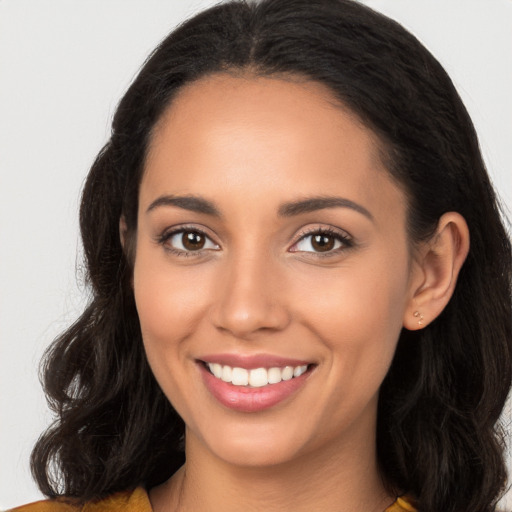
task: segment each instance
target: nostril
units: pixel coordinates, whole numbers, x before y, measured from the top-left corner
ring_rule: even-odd
[[[277,331],[284,329],[289,325],[290,319],[289,315],[285,308],[276,304],[266,304],[263,299],[253,299],[252,303],[248,301],[237,301],[233,296],[223,304],[218,305],[213,315],[212,320],[216,328],[224,332],[230,333],[235,337],[241,339],[248,339],[257,333]]]

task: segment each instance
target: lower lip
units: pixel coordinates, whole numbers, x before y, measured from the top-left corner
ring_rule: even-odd
[[[233,384],[225,382],[217,378],[207,370],[202,362],[199,365],[203,381],[210,392],[221,404],[230,409],[242,412],[259,412],[277,405],[295,393],[305,382],[311,372],[307,371],[299,377],[295,377],[289,380],[260,387],[234,386]]]

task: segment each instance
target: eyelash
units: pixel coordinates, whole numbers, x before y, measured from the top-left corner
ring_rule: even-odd
[[[175,235],[189,233],[201,235],[215,245],[218,246],[203,230],[195,226],[180,226],[179,228],[173,229],[170,231],[166,231],[157,238],[157,242],[165,248],[165,250],[178,256],[191,257],[200,255],[206,250],[211,250],[209,249],[200,249],[195,251],[191,250],[182,250],[167,244]]]
[[[349,249],[353,247],[354,243],[352,239],[348,234],[344,234],[331,228],[319,227],[308,229],[300,233],[290,249],[290,252],[296,252],[309,254],[313,254],[317,257],[325,258],[339,254],[341,251]],[[157,237],[157,243],[164,246],[165,250],[178,256],[188,257],[201,255],[205,251],[211,250],[210,248],[194,250],[184,250],[168,245],[169,240],[176,235],[180,234],[191,233],[201,235],[211,243],[218,247],[205,232],[195,226],[179,226],[181,227],[163,233]],[[340,247],[336,247],[323,253],[319,251],[307,251],[291,250],[298,244],[315,235],[317,235],[329,237],[340,243]]]
[[[350,235],[341,232],[331,228],[321,227],[316,227],[307,229],[299,234],[296,240],[292,246],[292,248],[296,246],[301,242],[306,240],[308,238],[317,235],[329,237],[340,243],[340,246],[331,250],[325,252],[313,251],[290,251],[293,252],[301,252],[307,254],[314,254],[315,257],[326,258],[338,255],[341,252],[351,248],[354,246],[354,242]]]

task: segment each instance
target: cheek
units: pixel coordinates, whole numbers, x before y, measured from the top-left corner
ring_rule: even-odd
[[[356,338],[358,332],[385,332],[389,329],[395,331],[401,328],[403,312],[406,304],[407,277],[406,266],[399,263],[386,264],[382,262],[378,264],[361,265],[339,269],[321,276],[317,273],[312,279],[303,278],[301,283],[302,295],[298,289],[294,295],[303,297],[303,311],[309,316],[312,326],[316,325],[332,339],[352,332]],[[306,295],[304,289],[309,290]]]
[[[154,248],[146,248],[140,244],[138,248],[134,269],[133,283],[135,300],[140,322],[143,341],[149,364],[158,383],[173,405],[181,414],[187,416],[187,401],[182,390],[187,368],[191,365],[186,342],[197,328],[200,318],[204,316],[202,299],[204,287],[200,282],[202,278],[195,275],[186,268],[182,269],[173,268],[163,252],[159,254]]]
[[[204,287],[203,276],[195,270],[185,267],[181,269],[172,268],[164,254],[153,249],[148,250],[143,247],[139,247],[134,268],[134,294],[144,339],[168,341],[172,338],[183,338],[197,323],[197,318],[201,315],[204,299]]]
[[[351,382],[358,386],[365,380],[379,386],[390,365],[402,327],[403,315],[407,300],[408,267],[407,260],[404,256],[397,258],[380,253],[381,258],[363,265],[355,265],[341,269],[335,269],[338,275],[325,275],[321,278],[309,283],[308,294],[303,294],[302,320],[323,342],[332,356],[331,363],[335,370],[334,374],[345,376],[343,383]]]

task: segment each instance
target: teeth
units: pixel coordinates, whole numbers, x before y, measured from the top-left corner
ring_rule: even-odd
[[[217,363],[215,363],[210,365],[210,369],[215,376],[215,377],[220,378],[222,378],[223,370],[221,365]]]
[[[257,368],[259,369],[254,369],[250,370],[249,377],[249,382],[250,386],[255,387],[260,387],[264,386],[268,384],[268,373],[266,369],[262,368]]]
[[[249,381],[249,374],[248,370],[241,368],[234,367],[232,371],[232,384],[238,386],[244,386],[248,385]]]
[[[232,380],[232,368],[228,366],[223,366],[222,368],[222,372],[221,379],[226,382],[231,382]]]
[[[307,365],[303,365],[305,366],[299,366],[294,368],[293,375],[294,377],[298,377],[304,373],[305,373],[307,369]]]
[[[268,370],[268,383],[271,384],[279,383],[282,379],[281,369],[277,367],[273,367]]]
[[[215,363],[208,363],[207,365],[213,375],[225,382],[231,383],[236,386],[262,387],[271,384],[275,384],[280,382],[289,380],[295,377],[299,377],[307,371],[309,365],[296,366],[298,367],[287,366],[282,368],[274,367],[268,369],[264,368],[260,368],[248,370],[243,368],[226,366]]]
[[[282,374],[282,379],[286,381],[292,379],[293,377],[294,371],[293,367],[289,366],[287,366],[283,369]]]

